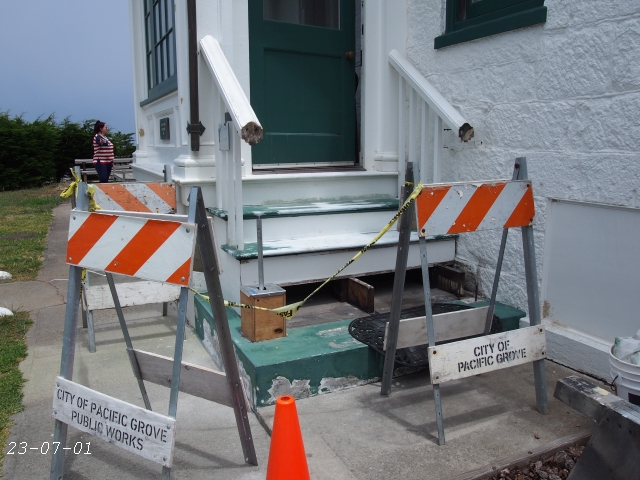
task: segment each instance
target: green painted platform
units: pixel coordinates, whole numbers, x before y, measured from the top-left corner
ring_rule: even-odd
[[[520,319],[526,316],[525,312],[505,304],[496,301],[494,312],[494,315],[497,316],[501,323],[502,327],[502,331],[509,331],[518,329]],[[462,304],[478,308],[481,307],[488,306],[490,302],[486,300],[479,301],[468,303],[457,301],[449,302],[456,304]]]
[[[241,367],[241,373],[253,408],[274,404],[277,397],[285,394],[301,398],[326,393],[372,382],[380,379],[382,375],[384,358],[372,349],[354,339],[348,332],[348,326],[352,319],[322,324],[288,329],[287,337],[252,343],[241,334],[240,316],[231,308],[226,308],[232,337]],[[217,341],[209,302],[195,296],[196,332],[207,348],[215,350]],[[526,313],[506,305],[496,304],[496,315],[500,318],[504,331],[518,328],[519,321]],[[479,301],[467,305],[474,306],[485,306],[488,302]],[[213,357],[217,357],[216,351],[210,351]]]
[[[397,198],[385,197],[369,197],[360,199],[353,199],[318,201],[314,201],[291,203],[256,205],[243,205],[243,219],[255,219],[258,214],[263,218],[286,217],[296,216],[337,214],[356,213],[380,211],[397,211],[399,207],[399,203]],[[209,208],[206,210],[213,215],[226,220],[228,217],[228,213],[225,209]]]

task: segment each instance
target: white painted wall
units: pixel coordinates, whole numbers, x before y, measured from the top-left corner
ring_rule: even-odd
[[[536,198],[537,215],[535,237],[539,278],[542,270],[547,198],[555,198],[639,208],[640,165],[638,161],[640,125],[640,1],[593,0],[587,3],[576,0],[547,0],[548,16],[547,23],[435,50],[432,42],[444,29],[444,0],[408,0],[407,19],[408,24],[407,57],[421,72],[475,127],[476,137],[467,144],[460,143],[451,132],[445,132],[445,150],[443,154],[443,181],[454,181],[511,177],[514,158],[526,155]],[[497,232],[464,235],[458,243],[458,256],[478,274],[481,291],[490,292],[500,238]],[[527,310],[520,232],[514,230],[510,234],[498,299]],[[637,276],[637,270],[617,272],[632,283]],[[618,255],[638,255],[637,251],[619,251]],[[611,331],[606,340],[612,342],[616,332]]]

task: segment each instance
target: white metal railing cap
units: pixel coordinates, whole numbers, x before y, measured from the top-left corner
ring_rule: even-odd
[[[468,141],[473,135],[473,128],[467,121],[435,87],[406,59],[394,48],[389,54],[389,62],[401,76],[437,114],[450,128],[458,132],[458,136],[464,141]]]
[[[207,35],[200,40],[201,51],[215,81],[220,93],[231,116],[236,129],[244,141],[251,145],[257,144],[263,137],[263,129],[244,92],[225,56],[218,42],[214,37]]]

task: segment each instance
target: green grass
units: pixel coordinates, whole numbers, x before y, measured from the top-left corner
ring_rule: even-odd
[[[5,192],[0,192],[0,271],[9,272],[13,278],[3,282],[25,281],[35,279],[42,264],[43,254],[46,244],[46,237],[52,214],[52,209],[63,201],[59,195],[65,186],[56,184],[37,189]],[[32,322],[28,312],[18,311],[12,316],[0,316],[0,447],[0,471],[4,457],[5,443],[9,434],[11,416],[23,410],[22,400],[24,379],[17,365],[27,356],[25,336]]]
[[[64,188],[59,184],[52,184],[39,189],[0,192],[0,271],[6,271],[12,275],[12,281],[25,281],[35,279],[42,263],[47,231],[50,223],[53,208],[64,200],[58,196]]]
[[[4,459],[4,448],[10,429],[10,417],[23,410],[22,399],[23,395],[22,390],[24,380],[18,366],[20,361],[24,359],[27,353],[24,337],[32,322],[28,312],[17,312],[12,316],[0,316],[0,444],[2,448],[0,452],[0,470]]]

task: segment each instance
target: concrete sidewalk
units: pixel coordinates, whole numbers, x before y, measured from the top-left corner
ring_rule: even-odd
[[[432,391],[427,374],[420,373],[395,379],[391,397],[381,397],[378,383],[296,401],[312,479],[462,479],[477,468],[538,451],[549,445],[591,433],[596,424],[551,397],[557,380],[576,372],[547,361],[546,366],[550,411],[546,417],[536,412],[532,365],[516,367],[445,384],[441,387],[447,444],[438,447]],[[44,265],[36,281],[0,285],[0,306],[30,311],[34,324],[27,336],[28,356],[20,365],[27,381],[24,390],[24,411],[14,417],[8,447],[15,441],[19,445],[5,457],[3,473],[8,479],[48,479],[52,453],[40,453],[53,438],[52,400],[54,380],[59,372],[69,266],[64,263],[70,207],[68,203],[55,208]],[[232,409],[181,393],[178,401],[177,432],[172,478],[207,479],[265,479],[270,438],[254,414],[250,418],[259,467],[245,465]],[[115,312],[108,311],[95,314],[97,353],[88,353],[87,333],[79,321],[73,381],[139,406],[144,405],[129,363]],[[80,454],[67,453],[65,479],[159,478],[162,467],[69,427],[68,446],[81,442],[85,446]],[[173,356],[176,308],[163,318],[160,305],[124,309],[135,348],[169,356]],[[191,328],[187,329],[183,360],[210,368],[216,367]],[[148,383],[147,387],[153,410],[166,415],[170,390]],[[274,407],[265,407],[257,412],[267,425],[271,425]],[[18,455],[20,442],[26,442],[27,452]]]

